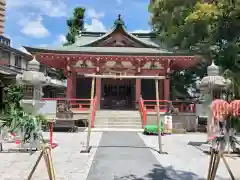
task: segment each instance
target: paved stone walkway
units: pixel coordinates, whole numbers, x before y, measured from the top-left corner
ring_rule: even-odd
[[[54,133],[54,141],[60,145],[58,147],[52,150],[53,159],[56,172],[57,180],[84,180],[87,178],[90,167],[98,146],[102,133],[98,132],[93,132],[91,135],[91,146],[94,146],[89,154],[79,152],[84,149],[87,135],[87,133]],[[41,152],[37,152],[30,156],[29,153],[12,153],[2,152],[0,155],[0,180],[26,180],[40,153]],[[33,180],[49,180],[46,169],[45,164],[42,159],[34,174]],[[4,145],[4,149],[7,150],[7,148],[14,148],[9,144]],[[48,133],[44,133],[46,137],[50,137]]]
[[[145,145],[143,141],[136,132],[104,132],[100,141],[98,149],[96,153],[91,167],[89,173],[87,180],[128,180],[132,179],[143,180],[150,180],[159,179],[163,180],[170,179],[165,176],[164,168],[162,168],[157,160],[147,147]]]

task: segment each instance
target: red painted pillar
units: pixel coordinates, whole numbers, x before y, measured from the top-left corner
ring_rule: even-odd
[[[72,98],[76,98],[77,85],[76,81],[77,82],[76,76],[77,78],[76,73],[73,73],[72,78]]]
[[[136,103],[136,107],[138,107],[138,103],[140,99],[141,95],[141,79],[136,79],[135,92],[135,99],[137,100],[135,100],[137,104]]]
[[[101,80],[102,79],[98,78],[96,80],[96,89],[97,103],[97,109],[100,109],[100,105],[101,95]]]
[[[70,99],[72,98],[73,82],[72,84],[72,76],[68,76],[70,77],[67,77],[67,98]]]
[[[164,79],[164,99],[166,100],[170,100],[170,79]]]
[[[72,72],[67,78],[67,98],[70,99],[75,98],[76,96],[76,73]]]

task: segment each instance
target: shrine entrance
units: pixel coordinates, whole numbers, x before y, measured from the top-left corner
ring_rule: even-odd
[[[117,79],[102,79],[101,96],[101,109],[123,110],[130,110],[135,109],[135,83],[134,79],[121,79],[123,80]]]

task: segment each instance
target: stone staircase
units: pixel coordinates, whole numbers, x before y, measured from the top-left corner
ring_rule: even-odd
[[[100,110],[96,112],[95,123],[95,128],[125,128],[140,129],[142,128],[142,124],[140,115],[139,111],[130,111],[112,110]]]

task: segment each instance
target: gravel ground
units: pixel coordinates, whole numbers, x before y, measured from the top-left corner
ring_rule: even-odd
[[[191,133],[179,135],[167,135],[163,137],[163,151],[167,152],[167,155],[161,155],[152,149],[158,149],[158,141],[157,136],[146,136],[140,133],[139,135],[144,141],[147,146],[152,148],[151,150],[154,155],[161,165],[161,167],[164,167],[166,174],[174,180],[187,180],[204,179],[207,177],[207,173],[209,164],[209,159],[211,157],[203,153],[200,149],[188,144],[206,142],[206,134]],[[228,163],[231,168],[236,179],[240,179],[240,172],[239,170],[240,158],[227,158]],[[217,173],[217,180],[227,180],[231,179],[222,161]]]

